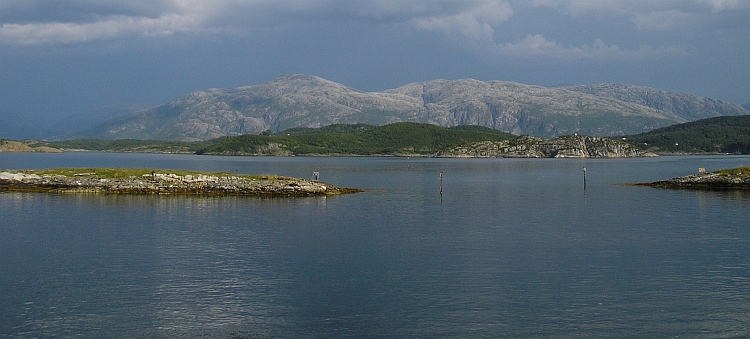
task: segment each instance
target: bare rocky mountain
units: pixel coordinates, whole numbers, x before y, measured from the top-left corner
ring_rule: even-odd
[[[244,134],[257,134],[267,130],[278,131],[294,127],[320,127],[333,124],[360,123],[379,125],[404,121],[436,124],[442,126],[479,125],[517,134],[524,134],[547,138],[576,133],[597,136],[634,134],[710,116],[750,114],[750,112],[736,105],[709,99],[713,106],[694,103],[704,98],[673,93],[659,92],[672,100],[672,105],[649,106],[636,96],[630,97],[601,94],[578,87],[551,88],[499,81],[457,80],[435,80],[422,83],[409,84],[399,88],[378,92],[363,92],[318,77],[306,75],[288,75],[265,84],[231,89],[213,89],[191,93],[159,106],[135,112],[110,121],[77,137],[112,139],[126,138],[195,141]],[[681,107],[705,107],[705,112],[698,109],[686,113]]]
[[[721,116],[750,114],[742,111],[745,107],[724,101],[685,94],[669,92],[647,87],[624,84],[597,84],[595,85],[587,85],[564,87],[570,90],[595,95],[601,97],[608,97],[649,107],[661,111],[666,111],[674,113],[691,121]]]

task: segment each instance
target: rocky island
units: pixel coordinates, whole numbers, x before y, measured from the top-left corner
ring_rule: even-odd
[[[746,190],[750,190],[750,167],[741,167],[737,168],[706,173],[702,173],[674,178],[666,180],[647,183],[639,183],[634,185],[641,186],[646,186],[662,188],[681,189],[721,190],[735,189]]]
[[[447,149],[437,154],[436,157],[468,157],[472,158],[481,157],[550,158],[614,158],[637,157],[656,157],[654,153],[644,151],[622,141],[598,137],[576,135],[563,136],[547,140],[529,136],[520,136],[511,142],[510,140],[476,142],[466,146],[458,146]]]
[[[323,182],[271,175],[242,175],[226,173],[203,173],[167,170],[133,169],[107,169],[97,168],[77,169],[63,168],[61,169],[6,171],[0,172],[0,191],[20,191],[62,193],[148,194],[161,195],[227,195],[280,197],[325,196],[360,192],[363,190],[350,188],[339,188]]]

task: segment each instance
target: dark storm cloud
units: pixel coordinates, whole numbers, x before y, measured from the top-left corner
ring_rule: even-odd
[[[749,101],[750,58],[750,0],[283,0],[0,0],[0,96],[0,110],[72,113],[88,107],[126,102],[162,102],[194,90],[257,84],[288,73],[310,73],[365,90],[382,90],[411,82],[440,78],[468,78],[508,80],[545,85],[564,83],[625,82],[743,102]]]
[[[672,1],[616,0],[443,1],[370,0],[366,1],[323,0],[289,1],[251,0],[247,1],[229,0],[93,1],[5,1],[0,6],[0,42],[10,45],[59,44],[87,43],[133,37],[167,37],[177,33],[200,34],[251,33],[257,30],[308,27],[323,23],[328,24],[362,22],[374,25],[400,25],[403,30],[438,34],[459,48],[469,48],[480,54],[492,56],[540,56],[561,59],[615,60],[679,56],[691,47],[673,38],[728,28],[750,28],[750,7],[747,0],[690,0]],[[538,22],[543,11],[553,11],[565,18],[555,27],[547,27],[546,31],[534,27],[545,27],[545,22]],[[609,34],[605,24],[619,21],[628,21],[627,33]],[[507,34],[509,26],[522,21],[526,31]],[[664,36],[664,41],[652,41],[657,35]],[[588,40],[582,41],[579,36],[588,36]]]
[[[92,0],[66,1],[31,0],[8,0],[0,2],[0,23],[19,23],[23,24],[51,22],[89,22],[101,19],[103,17],[114,15],[120,15],[132,17],[147,17],[156,18],[166,11],[170,10],[172,6],[171,2],[161,1],[136,1]]]

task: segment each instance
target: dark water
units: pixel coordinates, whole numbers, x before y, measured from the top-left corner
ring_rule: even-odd
[[[546,338],[721,338],[750,337],[750,193],[678,191],[616,185],[620,183],[658,180],[697,172],[699,166],[711,170],[750,165],[750,157],[728,156],[601,160],[505,159],[310,158],[256,158],[84,153],[57,154],[0,154],[0,169],[91,166],[169,168],[246,173],[270,173],[308,178],[317,170],[321,180],[341,186],[366,188],[366,193],[326,198],[268,199],[233,197],[169,197],[0,193],[0,338],[72,337],[305,338],[355,337]],[[587,185],[584,191],[582,167],[587,167]],[[443,175],[443,191],[440,195],[440,171]]]

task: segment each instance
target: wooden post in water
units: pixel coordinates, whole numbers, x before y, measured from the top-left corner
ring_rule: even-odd
[[[583,185],[585,191],[586,188],[586,175],[587,171],[586,167],[583,167]]]
[[[442,212],[443,198],[443,173],[441,170],[440,175],[440,202],[441,210]]]

